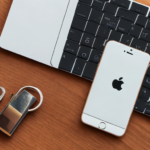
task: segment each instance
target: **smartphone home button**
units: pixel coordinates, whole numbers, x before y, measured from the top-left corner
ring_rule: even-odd
[[[99,124],[99,128],[101,129],[105,129],[106,127],[106,123],[102,122]]]

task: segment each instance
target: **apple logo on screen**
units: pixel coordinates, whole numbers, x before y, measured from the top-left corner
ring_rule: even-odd
[[[123,77],[122,76],[119,80],[115,79],[112,83],[113,88],[118,90],[118,91],[122,90],[122,86],[121,88],[122,84],[124,84],[123,80],[122,82]]]

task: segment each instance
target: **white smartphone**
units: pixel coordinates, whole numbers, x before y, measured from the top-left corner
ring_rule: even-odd
[[[86,124],[96,128],[107,132],[112,134],[116,136],[123,136],[127,128],[137,98],[145,75],[147,70],[149,66],[150,56],[146,53],[141,51],[122,44],[114,41],[108,42],[102,55],[98,69],[89,94],[83,112],[82,117],[82,122]]]

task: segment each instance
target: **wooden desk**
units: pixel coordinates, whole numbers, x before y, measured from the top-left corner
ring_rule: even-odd
[[[26,85],[32,85],[37,87],[41,89],[44,95],[44,102],[41,108],[35,112],[29,113],[11,138],[8,137],[2,133],[0,133],[0,150],[14,150],[23,149],[27,150],[31,149],[42,150],[64,149],[73,150],[71,149],[78,150],[82,149],[89,150],[98,149],[105,150],[130,149],[139,150],[150,149],[150,118],[142,115],[136,112],[134,112],[132,117],[127,131],[124,137],[118,138],[85,125],[81,121],[81,115],[85,102],[88,93],[91,85],[91,82],[69,74],[62,71],[58,70],[52,68],[28,59],[17,55],[7,51],[0,49],[0,85],[6,88],[7,93],[4,99],[0,104],[0,111],[2,111],[9,101],[10,95],[17,92],[20,88]],[[12,0],[0,0],[0,32],[1,32],[9,10]],[[138,0],[145,4],[150,5],[150,0]]]

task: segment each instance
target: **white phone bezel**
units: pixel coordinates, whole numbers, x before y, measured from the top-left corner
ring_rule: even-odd
[[[119,127],[112,124],[108,123],[104,121],[90,116],[84,113],[83,112],[82,117],[81,119],[84,124],[89,125],[100,130],[103,130],[104,131],[112,134],[119,137],[124,135],[126,131],[126,129],[122,128]],[[107,128],[102,129],[101,127],[100,129],[100,125],[101,123],[105,123],[107,127]]]

